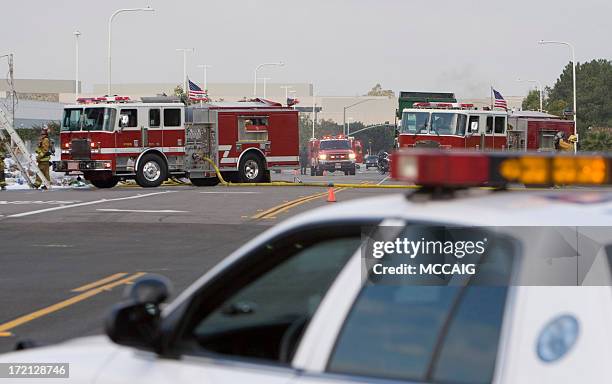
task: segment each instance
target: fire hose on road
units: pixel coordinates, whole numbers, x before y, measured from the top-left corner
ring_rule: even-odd
[[[336,183],[330,182],[290,182],[278,181],[266,183],[235,183],[226,181],[222,176],[219,169],[212,159],[205,157],[201,158],[212,165],[221,185],[228,187],[242,187],[265,186],[284,186],[289,187],[293,186],[312,187],[320,187],[325,188],[329,187],[346,188],[379,189],[418,189],[419,187],[415,185],[391,185],[369,184]]]

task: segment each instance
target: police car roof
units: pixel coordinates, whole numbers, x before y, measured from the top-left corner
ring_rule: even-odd
[[[481,190],[473,190],[462,196],[447,200],[414,201],[405,194],[398,194],[353,200],[332,207],[326,206],[289,220],[286,224],[291,224],[294,220],[302,223],[306,222],[345,219],[392,218],[476,226],[608,226],[612,221],[612,189],[603,190],[579,191],[574,190],[562,191],[521,191],[493,192]]]

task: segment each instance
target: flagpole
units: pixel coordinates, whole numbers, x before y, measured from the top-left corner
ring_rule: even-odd
[[[490,93],[491,97],[491,110],[495,109],[494,108],[493,95],[493,88],[492,86],[490,87],[491,91]]]

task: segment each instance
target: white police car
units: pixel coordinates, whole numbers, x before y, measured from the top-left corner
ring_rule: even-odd
[[[115,307],[107,322],[107,336],[80,339],[53,346],[0,355],[0,362],[70,362],[70,382],[81,383],[380,383],[403,382],[468,383],[612,383],[612,277],[612,191],[538,190],[521,192],[459,191],[448,188],[480,185],[485,174],[490,185],[500,185],[501,178],[533,184],[557,183],[560,176],[569,184],[572,164],[559,168],[551,155],[491,157],[479,154],[437,155],[415,153],[397,155],[393,162],[396,178],[428,185],[429,192],[371,198],[319,209],[283,222],[247,244],[203,276],[165,308],[159,309],[168,294],[167,282],[157,276],[145,277],[132,286],[125,302]],[[408,283],[410,275],[376,276],[368,272],[368,246],[375,237],[389,241],[405,236],[418,241],[426,239],[428,228],[471,228],[471,236],[493,245],[486,253],[493,261],[485,273],[494,280],[464,275],[425,276],[421,281]],[[581,172],[601,172],[599,157],[574,161],[573,177],[587,178]],[[606,160],[601,174],[587,176],[601,185],[610,181],[610,166]],[[454,164],[474,170],[451,174]]]

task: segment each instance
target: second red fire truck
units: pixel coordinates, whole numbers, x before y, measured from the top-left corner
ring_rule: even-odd
[[[554,137],[559,132],[563,132],[566,138],[573,134],[574,126],[573,121],[564,120],[548,114],[536,112],[508,112],[504,110],[476,109],[473,104],[438,102],[415,102],[412,108],[405,108],[402,112],[398,139],[400,147],[433,147],[447,149],[455,148],[460,149],[496,150],[543,151],[554,151]]]
[[[195,186],[214,185],[219,182],[214,167],[205,159],[211,159],[219,168],[225,179],[249,183],[269,181],[271,169],[298,168],[298,112],[274,102],[258,99],[242,102],[214,102],[188,106],[165,97],[144,98],[139,102],[131,101],[128,97],[108,97],[79,99],[79,104],[65,106],[60,135],[61,161],[54,163],[54,171],[69,173],[80,173],[95,186],[101,188],[111,188],[124,179],[134,179],[141,187],[157,187],[170,176],[187,176]]]
[[[320,139],[311,139],[309,143],[309,159],[311,172],[311,176],[322,176],[325,171],[330,172],[340,171],[347,175],[355,175],[356,171],[356,154],[353,148],[353,141],[344,135],[338,135],[336,136],[325,136]]]

